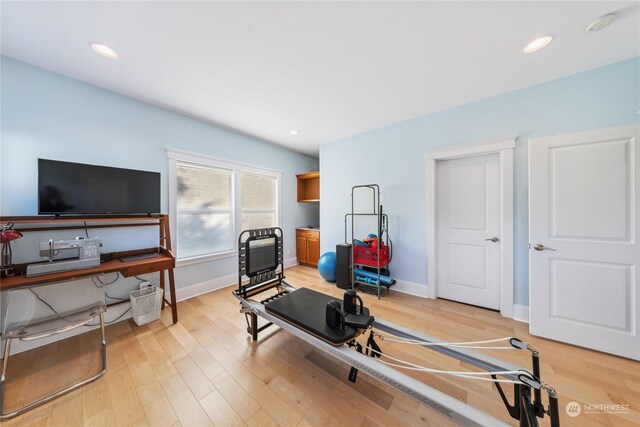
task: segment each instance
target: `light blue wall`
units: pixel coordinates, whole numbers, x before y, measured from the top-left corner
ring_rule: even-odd
[[[162,173],[162,212],[168,212],[168,162],[165,148],[172,148],[265,167],[282,171],[282,225],[285,232],[285,247],[289,252],[287,257],[295,257],[295,227],[319,223],[317,205],[296,203],[296,174],[317,170],[317,159],[123,96],[2,56],[1,61],[1,177],[0,214],[5,215],[37,215],[37,157],[118,167],[156,171]],[[176,273],[177,287],[183,287],[237,272],[237,263],[233,258],[179,268]],[[120,237],[122,246],[136,246],[128,235]],[[110,241],[114,249],[118,249],[117,243]]]
[[[344,240],[344,214],[350,210],[350,187],[359,184],[379,183],[382,190],[382,202],[391,220],[390,232],[394,243],[394,259],[391,265],[392,275],[399,279],[420,284],[427,284],[426,256],[426,150],[436,147],[472,142],[515,135],[519,136],[515,151],[515,277],[514,302],[528,306],[528,216],[527,141],[534,137],[639,123],[640,97],[640,57],[614,64],[411,120],[325,144],[320,147],[321,197],[320,217],[323,234],[321,245],[323,252],[336,249],[334,245]]]

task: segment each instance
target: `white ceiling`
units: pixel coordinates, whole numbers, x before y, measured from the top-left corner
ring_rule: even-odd
[[[119,93],[249,134],[315,156],[319,144],[636,56],[640,54],[639,2],[268,2],[23,2],[1,1],[1,52],[6,55]],[[523,46],[535,37],[551,33],[557,35],[550,47],[528,56],[521,53]],[[583,28],[594,19],[611,12],[618,12],[618,20],[600,32],[587,34]],[[116,49],[120,58],[112,62],[91,52],[87,42],[100,41]],[[299,136],[288,135],[291,129],[298,129]]]

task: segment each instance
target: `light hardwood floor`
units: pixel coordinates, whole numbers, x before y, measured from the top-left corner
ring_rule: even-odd
[[[138,328],[131,320],[108,326],[108,372],[103,378],[52,402],[3,423],[5,427],[20,426],[130,425],[141,426],[271,426],[346,425],[350,426],[451,425],[437,414],[361,373],[356,384],[347,382],[348,367],[325,356],[300,340],[274,326],[261,333],[258,343],[252,343],[247,333],[244,316],[238,312],[238,303],[227,288],[179,303],[180,323],[171,326],[169,309],[164,311],[161,320]],[[562,426],[627,426],[640,424],[640,363],[530,336],[526,324],[506,319],[494,312],[443,300],[426,300],[392,291],[383,300],[364,294],[365,303],[376,316],[451,341],[477,340],[516,335],[541,351],[543,379],[559,391],[561,411],[570,400],[587,404],[630,404],[629,412],[617,415],[603,413],[583,414],[571,419],[563,413]],[[99,362],[96,351],[97,335],[93,332],[20,354],[10,359],[6,406],[12,407],[95,371]],[[439,375],[412,374],[424,382],[496,417],[516,425],[507,415],[492,384]],[[398,357],[441,369],[467,369],[462,364],[430,351],[382,342],[383,350]],[[298,287],[309,287],[340,297],[342,291],[321,279],[313,268],[299,266],[287,270],[287,281]],[[528,351],[488,351],[492,355],[526,367],[530,366]]]

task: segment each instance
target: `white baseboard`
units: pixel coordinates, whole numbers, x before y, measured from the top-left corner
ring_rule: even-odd
[[[513,318],[514,320],[526,323],[529,323],[529,307],[524,305],[514,304],[513,309],[513,314],[514,312]]]
[[[427,298],[427,285],[401,280],[396,280],[396,284],[390,288],[392,290],[420,297]]]
[[[230,275],[224,276],[208,280],[195,284],[189,286],[176,289],[176,297],[177,301],[181,301],[196,297],[203,294],[224,288],[237,283],[238,278],[238,274],[232,274]],[[298,265],[297,258],[294,257],[284,260],[284,266],[287,268]]]
[[[178,288],[176,290],[176,297],[177,301],[181,301],[196,297],[203,294],[230,286],[238,281],[238,274],[232,274],[230,275],[224,276],[208,280],[184,287]]]
[[[296,257],[292,257],[294,258],[285,259],[284,262],[284,267],[287,268],[292,267],[298,265],[298,262]]]
[[[407,281],[401,280],[397,280],[396,284],[390,289],[400,292],[424,298],[428,298],[427,291],[427,285]],[[513,319],[520,322],[529,323],[529,307],[524,305],[514,304],[513,309]]]

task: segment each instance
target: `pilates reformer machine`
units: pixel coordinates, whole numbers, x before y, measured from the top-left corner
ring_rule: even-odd
[[[539,354],[535,349],[515,337],[479,341],[450,343],[372,316],[354,290],[346,290],[342,302],[329,295],[305,288],[297,289],[284,281],[282,230],[278,227],[243,231],[239,237],[239,268],[238,289],[233,291],[247,320],[247,330],[254,340],[258,340],[258,333],[272,325],[276,325],[312,345],[319,350],[342,361],[350,366],[349,381],[356,382],[359,370],[384,383],[460,425],[469,426],[494,426],[509,425],[402,372],[403,370],[455,376],[460,378],[493,382],[510,417],[518,421],[520,427],[539,426],[538,420],[548,416],[550,427],[559,427],[558,399],[554,389],[540,380]],[[475,367],[478,371],[447,371],[429,368],[385,354],[376,339],[381,343],[387,341],[406,345],[419,346],[445,355]],[[507,349],[531,352],[532,371],[473,351],[482,349]],[[513,386],[513,403],[510,402],[502,387]],[[365,346],[357,341],[358,337],[366,338]],[[548,404],[543,403],[542,392],[546,392]],[[259,327],[258,318],[267,322]]]

